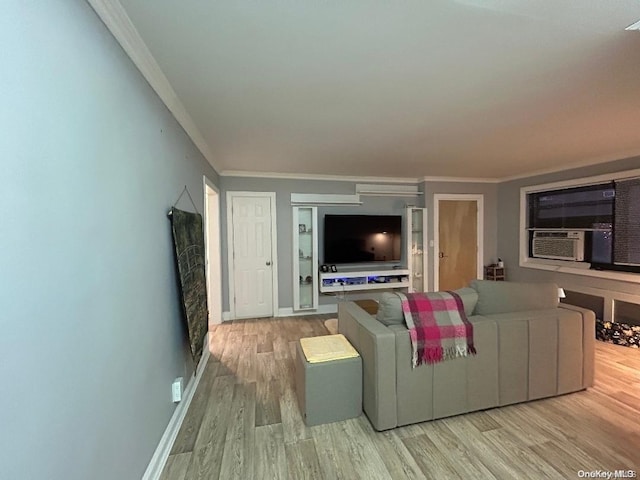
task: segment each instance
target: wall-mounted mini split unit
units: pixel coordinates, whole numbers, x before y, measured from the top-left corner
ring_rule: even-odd
[[[560,260],[579,261],[584,261],[584,231],[534,231],[532,246],[532,256],[538,258],[556,259]]]
[[[342,206],[351,205],[362,205],[358,194],[315,194],[295,193],[291,193],[291,205],[338,205]]]
[[[384,184],[356,184],[356,193],[360,195],[383,196],[407,196],[411,197],[423,195],[423,192],[420,192],[417,185],[406,185]]]

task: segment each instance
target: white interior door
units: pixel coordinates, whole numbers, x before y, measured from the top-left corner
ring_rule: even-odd
[[[236,318],[243,318],[273,316],[274,311],[273,292],[273,266],[272,250],[273,244],[271,196],[244,196],[237,194],[232,196],[233,268],[233,299]]]

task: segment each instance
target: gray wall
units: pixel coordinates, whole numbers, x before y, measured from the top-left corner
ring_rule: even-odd
[[[203,207],[202,174],[218,178],[85,1],[28,2],[13,0],[3,2],[0,20],[0,96],[2,104],[0,147],[0,203],[4,206],[0,234],[2,285],[0,289],[0,377],[4,383],[0,397],[0,423],[3,441],[0,450],[1,478],[83,480],[140,479],[175,408],[170,399],[170,384],[177,375],[189,376],[192,370],[181,320],[167,211],[186,184],[201,212]],[[179,204],[190,210],[189,201]]]
[[[291,193],[354,194],[356,182],[348,181],[329,181],[238,177],[222,176],[220,180],[223,218],[222,223],[223,311],[229,311],[227,239],[226,192],[233,191],[245,191],[276,192],[277,237],[278,241],[278,268],[279,308],[289,308],[293,307],[292,262],[292,234],[293,236]],[[362,196],[363,206],[318,207],[319,237],[320,260],[322,263],[323,241],[323,218],[326,213],[339,214],[358,214],[403,215],[406,204],[414,204],[422,206],[423,197],[378,197]],[[320,305],[336,304],[335,296],[320,295]],[[355,298],[352,293],[349,298]]]
[[[636,294],[638,290],[637,284],[578,275],[557,273],[553,272],[519,267],[519,251],[520,191],[521,187],[615,172],[640,168],[640,156],[597,165],[516,180],[500,184],[498,190],[498,250],[505,263],[507,279],[518,281],[553,281],[561,285],[575,285]]]
[[[425,194],[425,205],[428,210],[428,241],[434,240],[434,201],[434,194],[482,194],[484,198],[484,209],[483,264],[488,264],[497,261],[500,252],[497,239],[497,227],[498,223],[497,212],[498,184],[494,183],[431,182],[423,183]],[[433,272],[433,266],[437,258],[433,248],[429,247],[428,270],[430,290],[433,290],[434,283]]]
[[[292,208],[290,198],[290,193],[319,193],[354,194],[356,181],[334,181],[231,177],[224,176],[220,179],[223,207],[222,233],[223,269],[223,309],[228,312],[229,308],[227,249],[226,218],[226,191],[249,191],[276,192],[278,252],[279,308],[292,307]],[[484,253],[485,263],[497,259],[497,202],[497,185],[488,183],[424,182],[419,185],[419,191],[426,192],[424,196],[412,197],[384,197],[362,196],[363,206],[329,207],[318,207],[320,263],[322,262],[323,240],[323,220],[325,213],[340,214],[393,214],[404,215],[406,204],[428,207],[429,227],[429,239],[433,240],[433,193],[479,193],[484,195]],[[433,249],[429,247],[429,285],[433,286]],[[349,299],[362,298],[370,298],[377,294],[370,292],[361,293],[348,293]],[[320,305],[335,304],[337,299],[333,296],[320,295]],[[407,265],[403,246],[403,260],[399,263]],[[373,264],[373,268],[381,268]]]

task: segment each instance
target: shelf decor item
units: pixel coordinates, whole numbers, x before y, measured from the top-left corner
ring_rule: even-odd
[[[500,267],[495,264],[485,266],[485,279],[495,281],[505,281],[505,271],[504,267]]]
[[[410,286],[409,276],[410,274],[410,269],[396,269],[390,270],[386,270],[348,271],[342,271],[338,273],[329,272],[320,274],[320,292],[325,293],[379,289],[404,289]]]

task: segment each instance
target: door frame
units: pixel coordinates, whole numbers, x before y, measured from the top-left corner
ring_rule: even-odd
[[[272,299],[272,311],[271,316],[274,318],[279,310],[278,297],[278,271],[277,238],[276,203],[276,192],[271,192],[226,191],[227,238],[227,256],[229,289],[229,309],[230,319],[240,318],[235,316],[235,289],[234,256],[235,249],[233,239],[233,214],[232,210],[233,200],[236,197],[267,197],[270,199],[271,221],[271,233]]]
[[[434,227],[433,230],[434,234],[433,241],[433,268],[434,290],[437,291],[439,287],[439,263],[438,259],[439,247],[439,202],[442,200],[451,200],[476,201],[477,207],[477,268],[476,279],[483,279],[484,248],[483,244],[484,220],[484,194],[448,194],[433,194]]]
[[[222,265],[221,242],[220,203],[220,190],[207,176],[203,176],[204,212],[205,254],[205,270],[207,282],[207,297],[209,309],[208,316],[208,325],[210,326],[222,323]],[[217,232],[217,238],[213,240],[210,236],[210,230]],[[211,197],[216,197],[213,201]],[[217,286],[212,288],[212,284]]]

